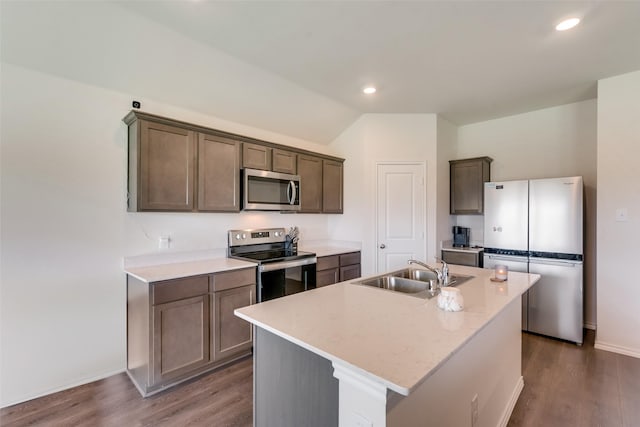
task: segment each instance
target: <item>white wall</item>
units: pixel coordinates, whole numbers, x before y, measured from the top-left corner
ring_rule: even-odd
[[[376,176],[375,163],[381,161],[425,161],[427,165],[426,190],[427,214],[427,227],[426,248],[427,260],[432,260],[436,253],[437,183],[437,153],[436,114],[367,114],[362,116],[335,140],[330,145],[338,155],[347,159],[345,163],[345,211],[343,215],[329,218],[330,234],[336,239],[362,241],[362,275],[369,275],[375,273],[377,250],[375,216],[376,199],[375,188]]]
[[[317,142],[328,143],[359,116],[359,112],[336,101],[302,87],[277,75],[143,17],[116,2],[64,0],[48,1],[4,1],[0,1],[0,26],[2,42],[2,61],[78,81],[130,94],[136,98],[152,98],[165,104],[180,106],[214,116]],[[238,24],[238,37],[242,37],[242,24]],[[193,1],[194,13],[198,13],[198,3]]]
[[[455,157],[459,159],[482,156],[488,156],[494,159],[491,165],[491,179],[495,181],[580,175],[584,177],[585,193],[585,324],[595,328],[596,320],[596,178],[596,100],[588,100],[582,102],[574,103],[459,127],[457,146]],[[457,216],[456,225],[468,226],[472,228],[472,240],[481,242],[483,222],[481,216]]]
[[[638,261],[638,242],[640,238],[640,180],[638,170],[638,159],[640,155],[640,71],[601,80],[598,84],[598,119],[597,150],[598,170],[597,271],[598,288],[597,299],[598,327],[596,338],[596,347],[640,357],[640,280],[635,271]],[[617,209],[627,209],[628,221],[616,222]]]
[[[454,160],[457,143],[457,127],[452,124],[438,115],[437,122],[437,229],[435,237],[437,249],[441,248],[441,242],[451,240],[452,236],[452,226],[456,217],[450,215],[450,171],[449,160]],[[439,251],[435,252],[440,257]]]
[[[121,371],[125,368],[126,306],[123,257],[159,251],[156,244],[161,233],[171,235],[173,251],[226,248],[226,231],[232,228],[254,226],[299,226],[303,240],[328,239],[327,215],[282,215],[278,213],[219,214],[215,213],[126,213],[127,145],[126,125],[120,120],[127,114],[133,96],[55,77],[2,62],[1,77],[1,172],[0,335],[0,404],[4,406]],[[202,125],[331,154],[329,147],[252,128],[145,99],[143,104],[151,112]]]

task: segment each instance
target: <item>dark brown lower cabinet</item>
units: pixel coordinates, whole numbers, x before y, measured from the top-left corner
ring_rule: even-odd
[[[255,268],[237,270],[148,283],[131,276],[127,276],[127,373],[144,397],[150,395],[251,353],[253,339],[251,325],[233,314],[235,309],[255,303]]]
[[[154,364],[152,384],[161,384],[167,381],[181,376],[205,365],[210,362],[209,343],[209,296],[205,295],[180,300],[153,306],[153,360],[162,361]]]
[[[340,274],[339,255],[334,255],[332,256],[318,257],[316,267],[316,286],[319,287],[336,283],[340,281]]]
[[[241,319],[234,315],[234,309],[244,307],[255,303],[255,295],[256,289],[255,285],[249,285],[231,289],[215,292],[212,297],[214,310],[212,337],[212,355],[214,361],[219,361],[243,352],[251,350],[253,339],[253,329],[251,324]]]
[[[361,254],[359,251],[344,254],[327,256],[323,257],[318,257],[316,268],[316,286],[319,287],[328,285],[357,278],[361,276]]]

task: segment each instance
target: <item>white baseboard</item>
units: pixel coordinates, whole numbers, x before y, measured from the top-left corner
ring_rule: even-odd
[[[594,348],[598,349],[612,352],[629,356],[637,358],[640,358],[640,350],[607,343],[604,343],[600,341],[596,340]]]
[[[35,399],[79,386],[107,378],[108,377],[119,374],[126,371],[123,368],[118,370],[109,372],[87,378],[59,387],[39,392],[33,395],[20,397],[16,399],[0,403],[0,408],[3,408]]]
[[[521,393],[523,389],[524,385],[524,381],[522,375],[517,382],[515,388],[502,416],[498,425],[500,427],[506,427],[508,423],[514,408]]]
[[[596,324],[594,323],[589,322],[585,322],[583,326],[584,328],[592,330],[596,330]]]

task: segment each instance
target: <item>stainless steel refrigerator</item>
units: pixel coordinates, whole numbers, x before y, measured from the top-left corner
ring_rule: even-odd
[[[523,297],[523,330],[583,344],[583,184],[582,177],[542,179],[496,182],[485,183],[484,250],[484,268],[493,268],[499,264],[506,265],[511,270],[541,274],[541,279]]]

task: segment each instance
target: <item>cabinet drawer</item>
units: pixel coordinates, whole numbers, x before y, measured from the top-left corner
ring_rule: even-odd
[[[339,282],[339,276],[340,268],[331,268],[333,269],[322,270],[318,270],[316,274],[316,286],[319,287],[325,286]]]
[[[475,267],[479,267],[479,255],[475,253],[469,253],[452,251],[448,251],[442,250],[442,259],[446,262],[452,264],[470,266]]]
[[[256,268],[248,268],[246,269],[229,271],[212,274],[211,287],[210,291],[213,292],[249,285],[255,285],[256,281]]]
[[[355,279],[361,277],[360,264],[356,264],[352,265],[345,266],[340,268],[340,281],[345,281]]]
[[[360,264],[361,262],[361,256],[360,252],[352,252],[354,253],[349,253],[340,255],[340,265],[343,266],[351,265],[356,264]]]
[[[317,258],[317,262],[316,269],[317,271],[338,268],[340,265],[340,256],[336,255],[332,256],[328,256],[322,257]]]
[[[158,282],[155,282],[152,286],[152,304],[155,305],[206,294],[209,288],[209,278],[206,276],[195,276]]]

